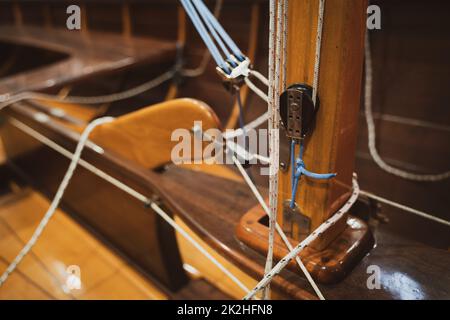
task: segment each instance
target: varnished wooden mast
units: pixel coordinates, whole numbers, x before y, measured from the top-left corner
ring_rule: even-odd
[[[296,201],[302,213],[310,219],[309,233],[316,228],[336,211],[347,199],[351,190],[351,183],[354,166],[355,149],[357,132],[357,122],[360,97],[363,62],[363,51],[365,24],[366,1],[358,0],[327,0],[325,6],[318,94],[320,105],[315,127],[305,141],[305,149],[304,160],[307,168],[314,172],[334,172],[338,175],[330,180],[314,180],[302,177],[299,186]],[[319,0],[290,0],[289,11],[287,70],[287,84],[302,83],[312,85],[313,81]],[[280,173],[278,220],[283,226],[283,201],[290,198],[291,186],[290,169]],[[325,247],[345,225],[345,218],[335,230],[315,243],[318,249]],[[294,239],[299,237],[294,224],[292,235]]]

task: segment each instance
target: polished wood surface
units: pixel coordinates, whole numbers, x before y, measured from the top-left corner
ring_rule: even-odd
[[[106,165],[106,171],[121,179],[131,180],[130,184],[150,196],[154,192],[162,197],[162,202],[188,230],[212,250],[215,256],[232,265],[243,280],[247,279],[249,285],[263,275],[264,257],[235,238],[234,231],[241,216],[256,204],[252,195],[234,170],[228,167],[191,165],[188,171],[175,166],[156,174],[113,155],[107,150],[104,155],[107,162],[114,158],[110,166]],[[374,298],[391,299],[405,298],[422,299],[448,299],[450,283],[447,270],[449,265],[447,229],[411,216],[397,210],[390,221],[408,228],[412,220],[421,227],[396,234],[391,222],[373,227],[377,245],[372,252],[359,263],[348,277],[338,284],[320,286],[327,299],[365,299]],[[373,187],[388,196],[393,195],[404,200],[416,201],[424,208],[437,208],[441,215],[446,216],[445,183],[434,186],[401,182],[374,169],[363,148],[359,167],[365,186]],[[119,210],[107,204],[95,202],[98,197],[115,197],[117,193],[99,192],[96,180],[86,176],[83,170],[77,169],[76,176],[81,173],[76,190],[80,194],[69,199],[70,216],[77,217],[88,207],[98,206],[97,211],[90,211],[91,215],[99,214],[103,221],[97,223],[101,227],[117,224],[126,229],[136,218],[134,208],[108,217],[108,209]],[[8,167],[34,177],[33,181],[50,197],[62,174],[67,167],[67,161],[51,152],[31,153],[28,165],[23,162],[10,162]],[[171,27],[175,19],[167,19],[174,8],[162,0],[163,5],[150,9],[155,19],[148,19],[149,8],[147,4],[130,6],[133,33],[157,35],[165,39],[171,39],[175,33]],[[227,119],[232,102],[218,83],[214,70],[211,63],[204,78],[181,85],[179,95],[203,98],[216,109],[221,119]],[[72,151],[78,136],[69,126],[54,126],[63,124],[60,120],[50,119],[49,123],[39,124],[31,112],[21,116],[21,120]],[[241,1],[230,1],[225,10],[224,24],[241,46],[245,48],[250,13]],[[273,287],[280,296],[303,299],[315,298],[306,281],[291,271],[287,270],[274,280]],[[204,272],[210,282],[217,280],[218,286],[231,292],[233,297],[240,295],[223,275],[184,243],[179,248],[183,264],[187,261],[205,268]],[[390,128],[383,140],[391,143],[385,150],[395,158],[401,148],[407,148],[411,159],[433,158],[435,145],[434,139],[428,139],[424,147],[427,152],[418,154],[401,141],[397,131]],[[121,234],[110,234],[113,244],[103,234],[98,237],[109,246],[117,249],[136,265],[151,273],[151,268],[142,264],[132,246],[142,245],[138,240],[127,246],[121,246],[116,242],[130,235],[137,238],[131,231],[125,237]],[[112,14],[102,21],[92,19],[96,12],[103,12],[104,4],[96,6],[88,2],[87,8],[89,32],[96,28],[113,29],[118,24],[121,32],[122,22]],[[366,288],[367,268],[371,265],[379,265],[382,273],[382,290],[370,290]],[[392,95],[388,98],[380,91],[376,97],[409,111],[414,95],[409,95],[414,77],[406,87],[409,102],[403,105],[405,94]],[[441,231],[432,236],[447,250],[439,250],[410,239],[417,238],[417,230],[432,232]],[[430,96],[435,103],[444,101],[441,86],[446,83],[444,74],[433,88],[432,94],[417,100],[417,105],[428,105]],[[64,4],[57,4],[58,8],[52,8],[47,23],[65,26]],[[412,115],[426,115],[440,123],[445,121],[445,113],[413,108]],[[17,142],[15,149],[32,150],[37,147],[35,142],[9,135],[5,137]],[[404,42],[409,39],[397,31],[385,39],[390,44],[396,43],[400,52],[404,52],[403,42],[397,42],[399,35]],[[17,282],[24,284],[24,289],[17,290],[17,296],[36,291],[36,296],[46,296],[31,286],[21,277]],[[196,37],[195,41],[188,41],[189,52],[201,57],[204,48]],[[314,168],[320,166],[312,161],[325,161],[321,156],[307,159],[308,168],[318,171],[326,171],[331,168]],[[251,98],[252,108],[246,108],[246,113],[251,117],[261,112],[258,102]],[[261,28],[263,50],[258,46],[257,52],[265,56],[266,26],[263,18]],[[96,164],[100,156],[88,148],[82,157]],[[204,290],[201,284],[192,291],[184,292],[189,283],[179,291],[183,298]],[[434,156],[432,163],[446,165],[446,148],[441,148],[443,156]],[[426,46],[421,45],[412,50],[419,56],[425,52],[438,51],[445,55],[446,50],[426,50]],[[434,37],[425,37],[439,49],[443,42],[434,32]],[[26,24],[31,19],[39,24],[38,15],[25,14],[22,22]],[[195,67],[197,60],[190,55],[186,63]],[[143,184],[138,182],[129,174],[145,177]],[[412,20],[422,24],[422,10],[416,10],[421,13]],[[82,220],[84,226],[96,226],[95,222]],[[390,77],[402,73],[392,67]],[[144,227],[134,232],[148,233],[148,228]],[[55,179],[50,182],[49,172],[55,172]],[[408,64],[402,64],[403,70],[412,70]],[[405,30],[404,21],[400,21],[399,29]],[[435,243],[425,238],[424,231],[421,241]],[[235,179],[224,179],[230,172]],[[266,8],[262,6],[262,15],[267,16]],[[6,10],[0,10],[0,16],[4,18]],[[316,14],[309,14],[305,19],[312,19]],[[314,59],[305,59],[304,63],[312,63]],[[443,15],[432,13],[432,19]],[[347,91],[334,89],[345,95]],[[424,4],[428,9],[435,5]],[[124,101],[128,107],[136,107]],[[389,82],[385,80],[384,85],[389,87]],[[399,21],[389,18],[384,21]],[[414,30],[420,33],[423,27]],[[206,169],[210,174],[201,174]],[[385,56],[381,47],[381,58]],[[30,171],[31,165],[38,167]],[[388,214],[394,211],[386,208]],[[380,58],[382,65],[387,62]],[[402,59],[403,55],[393,55]],[[9,21],[7,17],[0,22]],[[266,189],[260,188],[265,195]],[[418,87],[422,90],[423,82]],[[401,6],[396,3],[391,6]]]
[[[6,160],[6,159],[3,143],[1,139],[1,136],[0,138],[0,165],[4,163]]]
[[[367,253],[373,248],[374,240],[370,230],[365,221],[351,216],[346,217],[346,227],[330,241],[326,248],[319,250],[315,249],[314,246],[309,246],[300,252],[299,256],[313,278],[320,283],[326,284],[337,283],[345,278]],[[237,237],[247,245],[267,256],[267,247],[269,230],[267,216],[263,209],[259,206],[255,206],[241,218],[236,230]],[[290,253],[280,236],[276,233],[274,247],[274,255],[277,261],[282,259]],[[294,260],[287,266],[293,271],[302,276],[303,274]],[[288,238],[292,246],[294,247],[300,243],[292,238]]]
[[[55,63],[37,69],[22,73],[0,80],[0,94],[14,94],[24,91],[48,89],[57,85],[88,77],[93,75],[117,71],[137,64],[149,62],[157,63],[174,59],[175,53],[175,43],[146,38],[135,38],[127,40],[116,34],[101,32],[90,32],[86,36],[66,29],[48,29],[30,26],[17,27],[13,26],[0,26],[0,41],[18,45],[34,46],[48,50],[66,54],[67,58]]]
[[[190,230],[221,257],[241,270],[253,280],[263,277],[265,256],[246,246],[236,239],[235,230],[242,215],[257,204],[250,191],[244,183],[211,175],[171,166],[159,174],[140,169],[125,160],[111,155],[107,152],[101,155],[87,148],[83,154],[84,159],[114,175],[119,174],[121,179],[144,194],[157,194],[166,208],[177,215]],[[410,240],[393,236],[384,225],[379,225],[375,230],[375,237],[377,245],[348,276],[338,284],[320,286],[327,298],[397,298],[401,295],[413,294],[419,285],[421,297],[425,299],[449,297],[450,280],[445,274],[445,268],[450,262],[449,252],[431,248]],[[112,188],[101,187],[94,177],[88,175],[79,167],[65,198],[64,205],[71,208],[70,212],[76,216],[88,212],[90,216],[83,216],[83,222],[95,227],[97,231],[119,224],[123,235],[126,228],[137,220],[141,226],[143,221],[134,216],[140,211],[139,207],[121,210],[122,214],[112,214],[116,207],[103,203],[101,199],[118,199]],[[35,153],[29,153],[28,157],[33,165],[16,158],[13,163],[44,186],[56,186],[67,166],[67,162],[58,154],[48,151],[48,155],[42,157]],[[53,122],[37,123],[33,116],[36,111],[15,107],[8,112],[9,117],[14,116],[69,149],[74,147],[76,137],[68,134],[67,130]],[[289,270],[285,270],[273,280],[272,287],[280,297],[303,299],[316,299],[306,280]],[[386,283],[381,290],[369,290],[366,286],[367,274],[364,266],[376,264],[385,272],[394,270],[399,274],[403,274],[416,283],[416,287],[402,287],[400,292],[399,283]],[[132,246],[119,245],[118,249],[138,265],[144,266],[140,260],[141,255],[134,255],[136,247],[149,242],[137,240],[141,236],[148,237],[150,226],[145,226],[126,233],[128,237],[136,237]],[[109,233],[109,242],[113,241],[116,247],[125,237]],[[19,138],[10,134],[3,134],[4,140],[22,141],[25,137]],[[157,230],[162,231],[167,225],[162,221]],[[53,172],[53,183],[45,172]],[[107,219],[101,214],[107,209]],[[127,220],[123,219],[123,212],[127,212]],[[101,195],[105,190],[110,196]],[[92,211],[94,206],[102,210]],[[265,196],[267,190],[261,189]],[[171,250],[171,257],[176,252]],[[130,198],[127,203],[135,201]],[[419,255],[422,262],[418,264]],[[102,219],[101,223],[94,220]],[[151,243],[158,243],[151,239]]]
[[[346,278],[337,284],[319,286],[328,299],[375,299],[379,298],[388,299],[397,299],[401,296],[425,299],[450,299],[450,277],[446,269],[450,262],[450,254],[445,250],[435,249],[405,238],[397,237],[390,232],[387,225],[381,224],[373,229],[376,246],[356,266]],[[237,211],[245,211],[247,206],[251,206],[252,196],[245,185],[199,173],[194,173],[176,168],[172,168],[162,176],[171,178],[164,182],[161,187],[177,195],[177,202],[179,207],[189,211],[189,217],[183,218],[193,231],[202,238],[220,253],[233,261],[251,275],[258,278],[263,277],[265,256],[257,253],[237,240],[233,234],[241,216]],[[306,292],[311,292],[309,286],[303,278],[293,274],[290,270],[286,270],[273,280],[273,289],[291,297],[308,298]],[[373,264],[379,266],[383,275],[387,275],[380,290],[371,290],[366,287],[367,276],[367,267]],[[401,279],[405,279],[412,286],[404,285]],[[216,186],[215,191],[208,188],[211,184]],[[221,190],[236,190],[232,194]],[[189,189],[193,194],[185,192]],[[309,298],[315,298],[311,293]],[[212,217],[211,212],[216,213]]]
[[[64,208],[92,229],[104,240],[111,244],[145,272],[161,287],[182,287],[185,281],[174,276],[183,278],[184,273],[178,260],[178,250],[175,244],[170,241],[173,231],[169,226],[141,203],[83,169],[79,167],[63,199]],[[176,182],[177,178],[153,173],[117,155],[113,155],[106,150],[102,155],[87,146],[83,154],[83,159],[124,182],[149,197],[156,194],[161,200],[167,210],[178,215],[191,228],[193,232],[226,259],[230,259],[229,254],[233,255],[232,263],[241,268],[251,277],[259,277],[263,272],[262,265],[265,258],[258,254],[248,257],[241,252],[234,253],[235,247],[229,252],[223,252],[222,236],[230,237],[236,245],[234,228],[211,238],[208,229],[197,229],[197,223],[192,220],[192,215],[197,209],[184,206],[182,199],[187,196],[193,199],[191,192],[182,191],[183,184],[188,183],[194,176],[178,178],[188,180],[180,183]],[[68,165],[68,160],[46,147],[39,144],[8,121],[2,128],[6,149],[12,163],[48,194],[53,194]],[[198,186],[202,185],[205,190],[196,190],[195,194],[207,190],[216,194],[224,190],[234,190],[229,193],[230,198],[221,199],[221,204],[227,211],[220,210],[219,216],[211,215],[210,210],[215,202],[215,197],[211,194],[205,199],[199,199],[198,205],[205,205],[206,213],[217,222],[223,221],[220,215],[227,215],[226,222],[238,221],[238,216],[256,203],[247,187],[243,184],[190,170],[179,169],[206,178],[198,181]],[[35,117],[37,111],[18,104],[6,111],[9,119],[17,119],[71,151],[75,147],[77,135],[51,119],[47,122],[36,122]],[[313,295],[301,287],[281,278],[275,281],[274,285],[285,297],[288,293],[299,299],[314,299]],[[211,181],[225,182],[225,185],[213,185]],[[307,287],[306,282],[299,279],[300,283]],[[261,265],[252,261],[256,259]],[[228,211],[234,207],[233,213]],[[237,193],[239,201],[235,199]]]
[[[310,171],[323,173],[334,172],[338,175],[331,180],[319,181],[303,177],[300,181],[296,201],[300,207],[300,211],[311,219],[310,233],[335,212],[347,200],[341,196],[350,193],[357,131],[357,112],[359,104],[363,56],[363,43],[365,27],[366,2],[357,0],[348,1],[332,0],[326,2],[324,20],[318,93],[320,104],[315,126],[310,136],[306,138],[304,160],[307,167]],[[319,0],[309,1],[296,1],[289,5],[289,29],[287,67],[287,85],[298,83],[313,84],[315,52]],[[291,168],[286,172],[280,172],[278,218],[282,225],[283,202],[291,197]],[[316,243],[316,248],[324,248],[334,236],[345,228],[345,218],[341,223],[335,225],[341,228],[332,232],[330,236],[322,239],[323,243]],[[297,233],[294,227],[294,239]]]
[[[65,194],[64,201],[65,209],[79,219],[107,241],[162,286],[176,291],[188,282],[178,251],[174,231],[138,200],[83,168],[79,167]],[[27,177],[34,182],[50,197],[54,194],[67,168],[69,160],[58,153],[42,145],[13,125],[7,125],[2,128],[2,134],[8,158],[16,165],[22,168]],[[86,147],[83,153],[87,159],[92,156],[93,165],[151,197],[153,193],[152,182],[148,180],[146,169],[136,166],[122,158],[117,162],[112,154],[110,159],[106,160],[107,151],[99,158],[99,153],[90,147]],[[30,108],[17,106],[6,110],[11,113],[14,109],[21,112],[16,114],[19,120],[57,142],[69,150],[73,150],[78,134],[57,123],[33,123],[32,116],[38,112]],[[122,223],[125,218],[128,223]],[[169,256],[166,252],[173,252]]]
[[[198,271],[200,275],[212,283],[223,292],[235,299],[241,299],[245,293],[242,289],[233,282],[197,249],[192,244],[187,241],[177,232],[177,238],[179,245],[181,255],[184,262],[193,267]],[[250,288],[254,287],[258,282],[257,278],[251,276],[237,266],[234,262],[229,260],[222,254],[213,249],[208,243],[203,240],[193,231],[189,227],[179,216],[175,216],[175,220],[183,229],[188,231],[191,236],[207,250],[209,254],[210,254],[224,266],[246,286]]]
[[[444,172],[450,169],[450,109],[448,105],[450,93],[447,89],[450,82],[450,32],[447,12],[450,12],[450,2],[437,0],[426,1],[412,0],[405,7],[402,1],[378,0],[371,3],[379,5],[383,16],[381,30],[371,31],[370,34],[373,69],[372,105],[376,130],[376,146],[381,157],[389,164],[404,170],[419,173],[433,173]],[[369,153],[366,121],[362,107],[360,113],[356,167],[362,188],[383,197],[429,213],[446,220],[450,222],[450,200],[448,196],[450,188],[450,179],[429,183],[420,183],[399,178],[384,171],[376,165]],[[447,226],[432,223],[423,218],[411,216],[403,211],[382,205],[382,210],[390,220],[389,227],[392,232],[446,250],[450,245],[450,233]],[[409,219],[407,225],[404,219]]]
[[[146,168],[152,169],[171,162],[172,150],[180,141],[176,140],[172,141],[172,135],[175,130],[186,130],[191,140],[188,144],[191,148],[191,154],[185,155],[183,160],[191,162],[195,160],[202,161],[193,157],[195,145],[192,130],[197,120],[201,125],[203,131],[219,127],[219,120],[207,105],[199,101],[191,99],[175,99],[145,108],[120,117],[109,123],[101,125],[94,130],[91,135],[91,140],[95,142],[101,147],[111,150],[125,158],[129,159]],[[203,150],[198,150],[201,156],[203,156]]]

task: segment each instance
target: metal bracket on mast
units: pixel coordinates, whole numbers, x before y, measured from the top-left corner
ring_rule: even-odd
[[[312,100],[312,88],[305,84],[293,84],[286,89],[280,96],[280,111],[281,123],[280,130],[282,134],[280,136],[280,168],[284,173],[289,169],[290,159],[290,141],[293,139],[300,142],[313,127],[315,116],[319,108],[319,102],[318,98],[315,106]]]
[[[285,200],[283,203],[283,224],[282,228],[285,233],[289,236],[298,239],[302,239],[308,235],[310,231],[311,223],[310,218],[302,214],[299,208],[296,203],[293,209],[290,206],[290,200]],[[296,231],[297,237],[293,237],[294,233],[294,224],[296,227]]]

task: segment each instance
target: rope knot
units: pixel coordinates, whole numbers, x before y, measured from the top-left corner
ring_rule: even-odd
[[[306,177],[319,180],[327,180],[332,178],[336,176],[336,173],[324,173],[324,174],[312,172],[306,169],[306,166],[303,159],[302,160],[303,154],[303,144],[300,145],[300,152],[298,157],[294,161],[295,155],[294,156],[296,142],[293,140],[291,145],[292,173],[292,191],[290,203],[290,207],[292,210],[295,206],[295,199],[298,187],[298,183],[302,175],[308,176]]]

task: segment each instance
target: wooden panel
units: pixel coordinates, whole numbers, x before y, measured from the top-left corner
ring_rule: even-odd
[[[436,173],[450,170],[450,111],[448,104],[450,93],[448,86],[450,79],[450,67],[448,58],[450,54],[450,30],[448,26],[448,13],[450,9],[450,2],[438,0],[423,1],[411,0],[407,4],[403,1],[377,0],[372,3],[380,6],[382,17],[381,30],[370,31],[373,66],[373,106],[376,129],[376,144],[381,157],[389,164],[404,170],[420,173]],[[406,180],[387,173],[380,169],[369,156],[367,145],[367,130],[365,118],[360,115],[359,132],[356,165],[361,187],[384,197],[446,219],[450,221],[450,199],[448,195],[450,188],[450,179],[433,183],[422,183]],[[424,219],[414,217],[405,211],[391,209],[384,204],[381,211],[390,217],[389,227],[392,232],[441,248],[448,248],[449,243],[448,228],[438,226]]]

